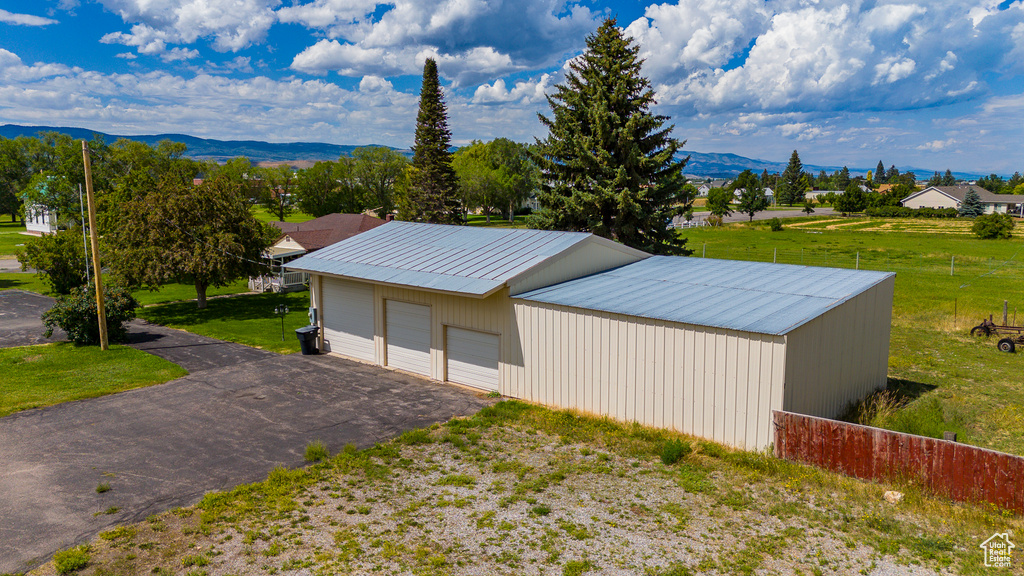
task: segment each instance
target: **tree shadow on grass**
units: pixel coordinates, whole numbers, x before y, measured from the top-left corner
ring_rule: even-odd
[[[195,302],[181,302],[150,307],[141,312],[139,316],[154,323],[166,325],[184,326],[202,324],[211,320],[226,321],[237,321],[275,318],[274,309],[280,305],[287,306],[291,311],[302,310],[308,307],[309,297],[308,292],[293,292],[284,294],[272,293],[242,295],[208,300],[206,309],[198,309]]]

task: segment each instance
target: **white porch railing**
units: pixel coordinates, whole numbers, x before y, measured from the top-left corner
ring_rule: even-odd
[[[303,287],[307,281],[309,277],[308,273],[302,272],[284,272],[279,274],[269,275],[265,275],[249,278],[248,284],[250,291],[261,292],[269,292],[267,291],[280,292]]]

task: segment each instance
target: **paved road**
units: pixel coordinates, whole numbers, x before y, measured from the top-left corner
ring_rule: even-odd
[[[66,340],[66,334],[59,329],[55,330],[53,337],[49,339],[43,337],[44,328],[41,319],[41,314],[50,308],[54,302],[53,298],[17,289],[0,291],[0,348],[29,345]]]
[[[0,259],[0,273],[8,273],[15,272],[19,273],[23,272],[21,265],[16,259]],[[29,273],[34,273],[34,270],[23,271]]]
[[[302,466],[304,446],[311,440],[322,439],[333,452],[350,442],[362,448],[391,438],[407,430],[475,412],[492,401],[466,390],[331,356],[277,356],[201,371],[169,383],[108,396],[13,414],[0,419],[0,573],[24,571],[44,561],[55,551],[86,541],[113,524],[138,521],[154,513],[197,502],[207,491],[228,489],[237,485],[263,479],[275,466]],[[109,481],[111,491],[97,495],[95,487]],[[93,515],[114,506],[120,507],[119,513]]]

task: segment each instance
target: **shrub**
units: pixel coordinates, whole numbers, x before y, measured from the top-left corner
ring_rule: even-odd
[[[690,454],[692,448],[689,443],[685,443],[678,439],[674,439],[663,443],[660,454],[661,460],[665,465],[672,465],[678,462]]]
[[[16,256],[24,270],[34,268],[39,276],[44,278],[56,294],[66,295],[87,282],[85,271],[86,262],[82,240],[81,229],[77,228],[44,235],[27,241],[25,247],[16,251]]]
[[[773,217],[769,222],[769,226],[772,232],[775,232],[784,230],[782,222],[778,217]]]
[[[714,215],[708,215],[705,220],[711,226],[716,227],[714,226],[720,227],[723,222],[723,217]]]
[[[1012,235],[1012,231],[1015,225],[1013,218],[1006,214],[989,214],[975,218],[972,228],[972,232],[980,238],[987,239],[1009,239]]]
[[[886,205],[882,206],[870,207],[863,211],[867,216],[876,217],[901,218],[954,218],[958,216],[958,212],[956,208],[935,208],[927,207],[916,209],[901,206]]]
[[[111,488],[110,484],[105,482],[97,485],[98,486],[94,489],[98,493],[104,493],[110,490]]]
[[[319,440],[315,440],[308,443],[305,448],[305,460],[309,462],[314,462],[326,459],[330,456],[330,452],[324,443]]]
[[[77,344],[99,344],[99,323],[97,317],[97,309],[94,291],[84,286],[74,290],[68,295],[58,298],[53,307],[41,316],[46,329],[45,336],[50,338],[56,326],[66,332],[70,340]],[[112,342],[122,342],[127,340],[127,329],[124,325],[134,318],[138,303],[125,288],[118,287],[105,288],[105,305],[108,340]]]
[[[54,564],[58,574],[68,574],[80,570],[88,565],[90,559],[89,548],[88,544],[55,553],[53,558]]]

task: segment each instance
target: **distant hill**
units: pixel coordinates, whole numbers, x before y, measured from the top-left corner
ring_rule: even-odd
[[[56,132],[66,134],[73,138],[89,140],[98,133],[110,144],[121,137],[154,145],[163,140],[185,143],[188,148],[186,155],[193,158],[211,159],[221,161],[241,156],[249,158],[253,162],[278,161],[288,162],[301,161],[335,160],[342,155],[351,155],[352,151],[360,146],[307,142],[283,143],[271,143],[260,141],[229,141],[200,138],[182,134],[164,134],[131,136],[109,134],[92,130],[71,127],[25,126],[7,124],[0,126],[0,136],[11,138],[22,136],[34,137],[41,132]]]
[[[123,137],[153,145],[162,140],[169,140],[186,144],[188,157],[221,161],[240,156],[248,157],[252,162],[313,162],[319,160],[334,160],[343,155],[349,155],[359,146],[309,142],[283,143],[271,143],[260,141],[230,141],[200,138],[181,134],[165,134],[132,136],[114,135],[86,129],[70,127],[26,126],[8,124],[0,126],[0,136],[10,138],[21,136],[35,137],[38,133],[51,131],[67,134],[73,138],[90,140],[94,134],[99,134],[109,143]],[[753,159],[729,153],[713,153],[687,152],[679,156],[684,157],[688,154],[692,157],[685,169],[686,174],[699,177],[718,178],[734,177],[747,168],[758,174],[767,169],[771,173],[781,173],[788,163]],[[900,172],[913,171],[920,178],[929,178],[935,170],[904,166],[899,166]],[[817,173],[822,169],[831,174],[842,166],[822,166],[804,164],[805,170]],[[953,172],[956,178],[971,180],[986,175],[973,173]],[[870,168],[859,168],[850,166],[850,170],[854,175],[866,173]],[[395,149],[408,156],[412,155],[410,150]]]

